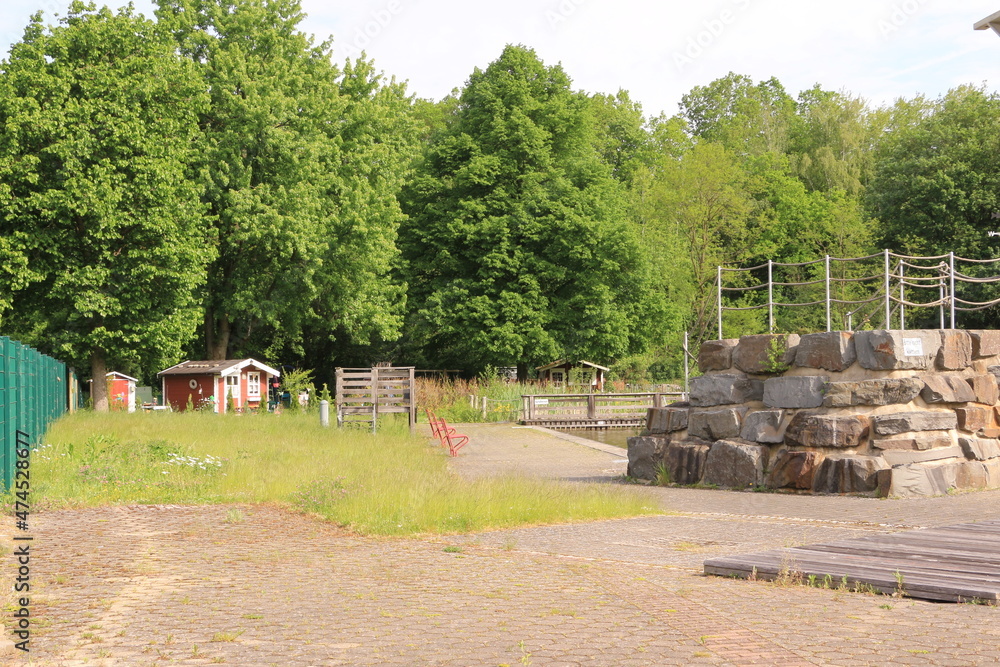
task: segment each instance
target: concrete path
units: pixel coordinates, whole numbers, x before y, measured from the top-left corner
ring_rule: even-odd
[[[40,665],[581,665],[1000,665],[1000,608],[971,605],[938,604],[793,585],[733,580],[701,575],[701,561],[710,556],[823,541],[909,527],[940,525],[1000,516],[1000,492],[903,501],[749,493],[643,487],[670,515],[583,524],[526,528],[444,538],[398,539],[358,538],[323,523],[267,506],[239,507],[243,520],[232,521],[234,507],[124,507],[37,514],[32,566],[32,664]],[[530,428],[462,425],[472,441],[451,464],[460,475],[476,476],[509,470],[573,480],[613,483],[624,474],[624,450],[587,445]],[[23,656],[6,653],[7,664],[24,664]]]

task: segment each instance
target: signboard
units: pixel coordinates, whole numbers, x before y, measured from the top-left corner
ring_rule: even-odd
[[[923,353],[922,339],[918,338],[903,338],[903,352],[905,356],[923,356],[924,352]]]
[[[538,406],[546,406],[549,404],[549,400],[546,398],[537,398],[539,399],[535,399],[535,405]]]

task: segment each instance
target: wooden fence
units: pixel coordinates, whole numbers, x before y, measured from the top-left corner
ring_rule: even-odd
[[[683,392],[640,392],[633,393],[549,394],[522,396],[522,411],[524,423],[565,427],[581,427],[638,426],[644,424],[648,407],[663,407],[668,403],[684,396]]]
[[[370,423],[374,432],[379,415],[395,413],[404,413],[408,415],[410,430],[415,429],[416,419],[415,367],[373,367],[371,368],[337,368],[335,373],[336,381],[336,403],[338,427],[351,422]]]

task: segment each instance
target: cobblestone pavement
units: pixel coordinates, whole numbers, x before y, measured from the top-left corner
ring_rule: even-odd
[[[670,514],[565,526],[533,527],[460,536],[402,539],[360,538],[323,523],[270,506],[240,506],[241,520],[233,521],[233,506],[120,507],[50,512],[34,516],[31,665],[579,665],[1000,665],[1000,608],[933,603],[801,586],[702,576],[701,561],[715,555],[821,541],[913,526],[946,524],[1000,516],[1000,494],[994,492],[905,501],[645,488]],[[540,432],[503,426],[461,426],[473,440],[452,463],[460,475],[488,474],[507,469],[564,478],[613,481],[623,473],[622,455]],[[27,663],[8,646],[4,664]]]

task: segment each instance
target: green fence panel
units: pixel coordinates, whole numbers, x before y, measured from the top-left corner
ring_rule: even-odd
[[[32,443],[39,443],[49,424],[68,410],[69,386],[68,370],[65,364],[8,338],[0,335],[0,480],[4,489],[11,489],[17,457],[16,453],[17,431],[29,433]]]

